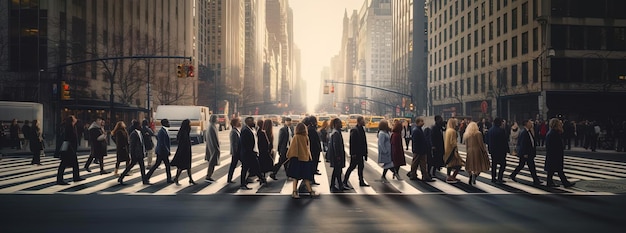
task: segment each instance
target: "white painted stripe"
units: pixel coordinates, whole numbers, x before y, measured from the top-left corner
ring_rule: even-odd
[[[378,195],[378,194],[371,186],[369,187],[362,187],[360,186],[360,182],[358,178],[358,165],[351,173],[348,181],[350,182],[351,186],[355,191],[356,193],[361,194],[374,195]],[[349,159],[350,158],[346,159],[346,164],[347,166],[343,168],[343,172],[344,178],[349,165]],[[349,147],[345,146],[344,147],[345,151],[349,151]],[[345,182],[347,181],[342,181]]]
[[[188,182],[184,182],[183,175],[184,173],[186,176],[186,171],[183,172],[179,178],[179,183],[183,183],[180,185],[171,184],[154,193],[156,195],[176,195],[177,192],[187,187]],[[202,169],[200,169],[196,172],[192,174],[192,177],[195,177],[194,182],[198,183],[205,182],[207,168],[208,162],[201,158],[200,160],[192,164],[191,168],[202,165]],[[127,193],[133,193],[147,187],[140,182],[135,183],[132,189],[127,189],[119,190],[118,193],[124,192]],[[217,170],[231,163],[223,162],[219,165],[215,166],[215,170]],[[229,155],[229,152],[222,152],[220,156],[225,156]],[[166,177],[165,173],[158,176],[161,180]],[[204,157],[204,153],[201,153],[200,156]],[[173,171],[174,178],[176,173]],[[185,177],[188,181],[189,177]]]
[[[228,177],[227,173],[226,175],[221,177],[211,184],[195,193],[192,195],[208,195],[217,193],[220,190],[228,185]],[[242,167],[241,166],[237,166],[234,171],[233,174],[233,180],[236,181],[240,176]],[[229,165],[230,167],[230,162]]]

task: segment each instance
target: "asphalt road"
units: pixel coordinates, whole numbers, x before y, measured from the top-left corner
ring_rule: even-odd
[[[374,196],[341,195],[295,200],[285,196],[237,196],[221,195],[203,196],[79,195],[2,195],[0,207],[3,213],[0,223],[4,232],[212,232],[508,232],[624,232],[623,211],[626,201],[622,196],[488,195],[455,196],[451,195],[430,195],[408,196],[396,195]]]

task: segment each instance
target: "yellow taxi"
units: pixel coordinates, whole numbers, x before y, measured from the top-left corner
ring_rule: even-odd
[[[400,118],[393,118],[391,122],[390,123],[390,127],[394,128],[393,127],[393,125],[396,121],[403,122],[403,121],[408,122],[409,126],[410,125],[412,121],[411,122],[411,118],[404,118],[398,117]]]
[[[319,129],[322,125],[324,121],[327,121],[331,119],[332,118],[328,115],[319,115],[321,116],[317,116],[317,126]]]
[[[349,116],[348,114],[347,126],[348,130],[356,126],[357,124],[357,118],[363,115],[357,114],[350,114]]]
[[[368,116],[363,118],[365,118],[365,126],[366,132],[377,132],[378,130],[379,124],[381,120],[386,119],[382,116]]]

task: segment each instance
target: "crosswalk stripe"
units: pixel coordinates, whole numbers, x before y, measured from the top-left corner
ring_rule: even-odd
[[[87,180],[73,183],[67,186],[55,185],[59,160],[50,156],[42,158],[43,166],[30,166],[31,157],[12,157],[0,159],[0,194],[52,194],[56,193],[76,195],[95,194],[156,195],[175,195],[179,194],[208,195],[223,193],[234,195],[291,195],[293,182],[286,179],[276,181],[268,179],[268,185],[279,185],[280,191],[275,188],[268,192],[257,181],[247,185],[253,190],[233,190],[233,184],[227,183],[227,174],[223,174],[223,169],[230,165],[230,154],[224,151],[220,165],[214,169],[222,169],[222,175],[215,177],[216,181],[208,185],[189,186],[185,184],[180,186],[165,184],[166,174],[158,171],[150,180],[156,186],[146,186],[142,184],[137,166],[135,166],[133,176],[127,177],[128,186],[118,187],[117,178],[112,174],[100,175],[98,166],[93,166],[94,173],[85,173],[82,168],[88,157],[86,154],[78,156],[80,172]],[[461,182],[457,184],[449,184],[445,182],[445,175],[438,175],[438,181],[430,183],[419,181],[389,179],[388,187],[397,190],[399,195],[446,194],[456,195],[479,194],[494,194],[503,195],[524,193],[541,195],[550,194],[585,195],[616,195],[609,192],[590,192],[582,189],[557,187],[553,188],[531,185],[532,179],[527,168],[523,168],[517,177],[521,183],[510,181],[503,184],[494,184],[490,182],[491,176],[490,172],[483,172],[475,185],[469,186],[466,172],[460,173],[457,177]],[[626,163],[567,156],[564,159],[564,170],[570,181],[578,181],[620,179],[626,178]],[[203,182],[207,164],[206,164],[203,151],[192,155],[192,171],[197,183]],[[352,174],[348,180],[354,188],[353,192],[343,193],[349,195],[374,195],[389,194],[371,187],[359,187],[358,174]],[[383,169],[372,158],[377,156],[377,143],[369,142],[368,147],[371,156],[364,164],[371,180],[372,171],[378,176],[382,175]],[[319,186],[312,186],[317,193],[330,194],[329,175],[326,164],[322,163],[318,168],[322,176],[316,176]],[[539,177],[544,181],[548,175],[543,171],[545,164],[545,155],[538,155],[535,160]],[[506,170],[508,175],[517,166],[519,158],[508,154]],[[105,170],[113,171],[115,163],[115,154],[110,154],[104,160]],[[408,166],[401,167],[400,174],[406,174],[410,168],[411,155],[410,151],[405,151],[405,157],[408,161]],[[238,180],[241,169],[239,165],[235,170],[233,179]],[[71,178],[71,167],[65,171],[65,178]],[[466,159],[466,152],[460,151],[461,158]],[[126,167],[121,163],[120,172]],[[174,166],[172,170],[174,176],[176,170]],[[348,166],[343,168],[344,175]],[[345,143],[348,152],[349,143]],[[371,181],[366,179],[367,183],[380,181]],[[345,160],[349,165],[349,157]],[[384,187],[377,184],[376,188]]]

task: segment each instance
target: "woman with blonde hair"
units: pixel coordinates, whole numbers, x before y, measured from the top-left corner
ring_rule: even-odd
[[[465,131],[463,138],[465,140],[467,153],[466,162],[466,169],[469,175],[469,185],[476,184],[476,178],[484,171],[489,171],[490,163],[488,155],[487,150],[484,143],[482,134],[479,130],[478,125],[474,122],[470,122]]]
[[[310,181],[313,180],[313,174],[314,174],[311,154],[307,129],[303,123],[299,123],[295,129],[295,134],[291,142],[287,152],[287,157],[289,162],[289,166],[287,172],[287,176],[294,179],[293,182],[293,187],[292,198],[296,199],[300,198],[297,188],[298,188],[298,180],[303,179],[307,189],[312,197],[320,195],[312,190]]]
[[[456,177],[464,163],[462,159],[459,155],[457,145],[457,134],[456,127],[458,122],[456,118],[450,118],[447,123],[447,125],[444,137],[444,151],[445,149],[444,158],[444,163],[447,168],[453,170],[452,175],[448,175],[446,182],[451,183],[456,183],[459,181]]]
[[[116,145],[116,163],[114,172],[115,176],[119,176],[118,173],[119,166],[121,162],[125,162],[126,166],[129,166],[130,159],[128,147],[129,147],[129,136],[126,127],[125,123],[122,121],[118,121],[115,126],[111,133],[112,133],[113,137],[112,137]]]

